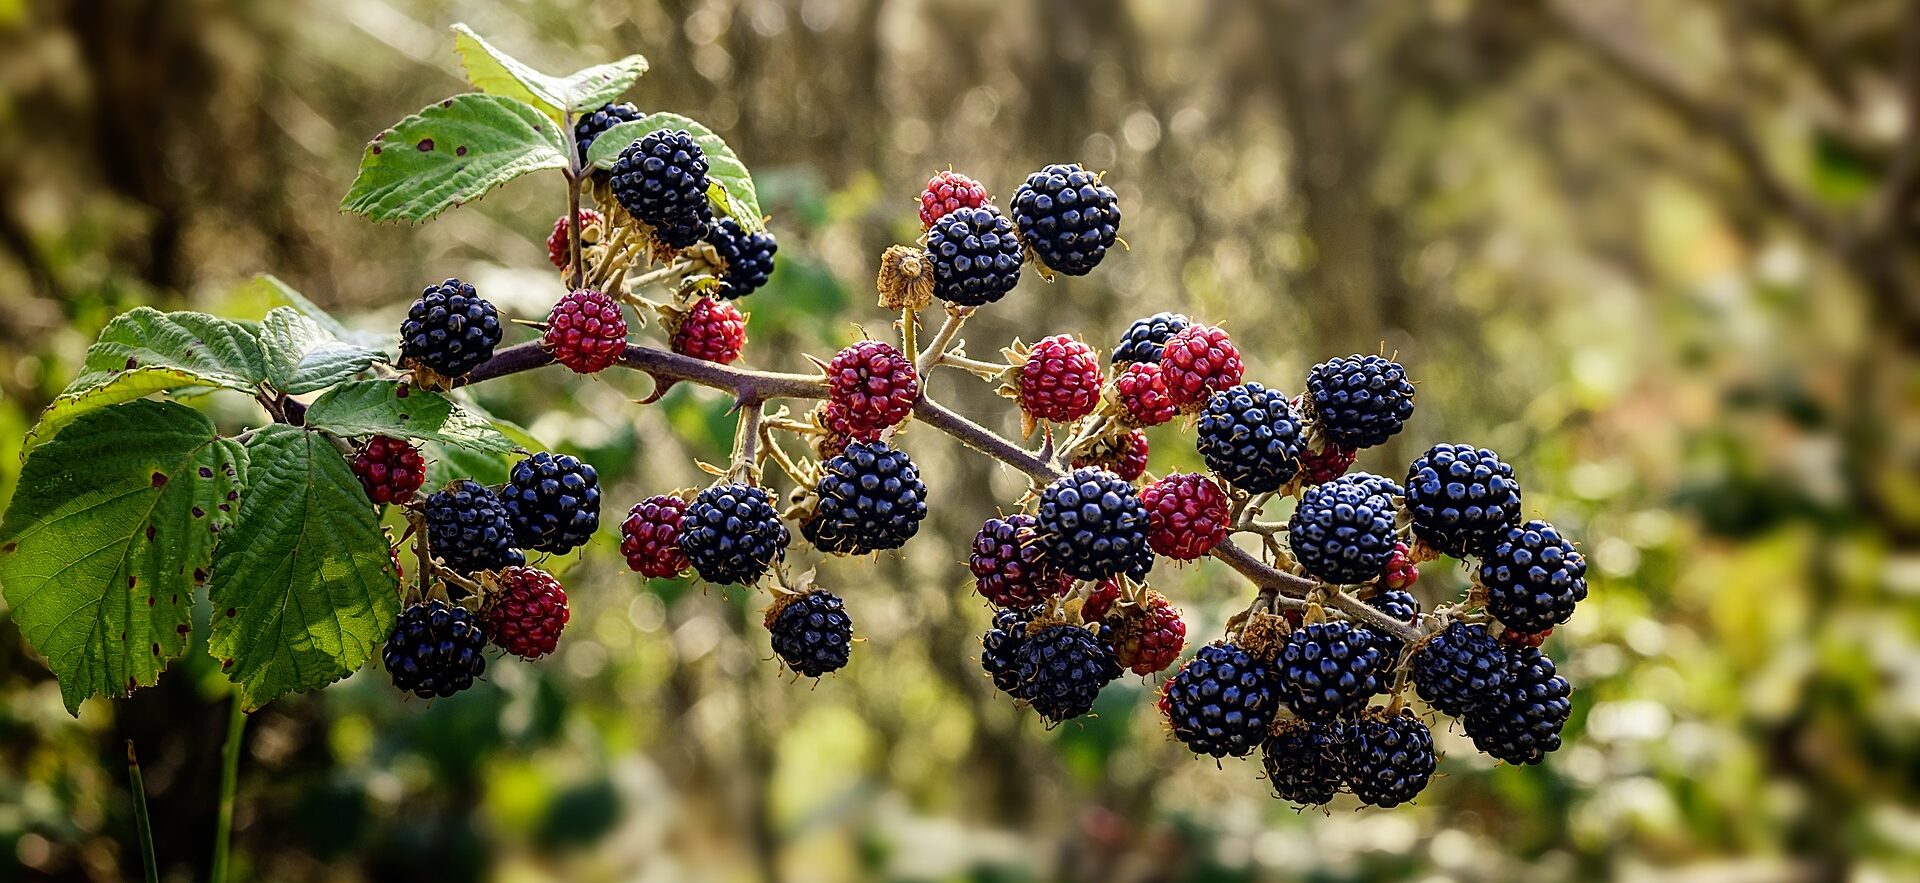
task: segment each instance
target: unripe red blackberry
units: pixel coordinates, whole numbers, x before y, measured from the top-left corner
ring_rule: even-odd
[[[1379,675],[1389,669],[1370,630],[1339,621],[1304,624],[1287,636],[1274,663],[1280,675],[1283,701],[1294,714],[1305,719],[1324,722],[1361,708],[1380,688]]]
[[[499,574],[497,592],[489,595],[482,616],[492,643],[509,653],[529,660],[539,658],[553,652],[569,619],[569,607],[564,589],[554,577],[538,568],[508,567]]]
[[[1394,550],[1380,579],[1380,584],[1388,589],[1401,590],[1408,589],[1418,581],[1419,571],[1411,559],[1410,551],[1404,542],[1396,542]]]
[[[1144,473],[1149,462],[1150,446],[1146,433],[1138,429],[1094,442],[1074,456],[1070,465],[1073,469],[1094,468],[1110,471],[1129,482],[1139,479]]]
[[[408,501],[419,489],[425,480],[425,464],[419,450],[405,440],[385,436],[373,436],[362,445],[351,462],[352,468],[371,501],[376,505]]]
[[[1343,727],[1340,742],[1342,777],[1356,797],[1366,805],[1390,808],[1413,799],[1426,787],[1437,764],[1430,729],[1405,708],[1395,715],[1378,706],[1368,709]]]
[[[1091,347],[1067,335],[1054,335],[1037,341],[1028,353],[1027,360],[1019,369],[1018,393],[1021,408],[1035,419],[1067,423],[1090,414],[1098,404],[1103,381],[1100,364]]]
[[[1140,499],[1148,514],[1148,541],[1154,552],[1177,560],[1190,561],[1205,556],[1231,532],[1231,502],[1225,492],[1208,476],[1195,473],[1175,473],[1151,482],[1140,491]]]
[[[611,184],[615,198],[628,213],[651,228],[657,241],[671,249],[682,249],[704,238],[712,218],[708,193],[708,163],[703,149],[686,130],[654,130],[625,147],[611,169]]]
[[[988,518],[974,538],[968,562],[969,569],[974,576],[979,593],[997,607],[1027,608],[1066,592],[1072,585],[1072,576],[1047,564],[1035,530],[1033,516],[1016,514],[1004,518]]]
[[[1050,562],[1077,578],[1095,580],[1125,574],[1141,578],[1152,567],[1152,552],[1146,541],[1147,515],[1131,485],[1113,473],[1094,469],[1079,469],[1047,485],[1040,497],[1035,523]]]
[[[1082,604],[1081,615],[1083,622],[1096,622],[1105,620],[1111,613],[1120,596],[1121,590],[1120,580],[1115,577],[1098,581],[1092,586]]]
[[[729,364],[739,358],[746,342],[746,319],[732,303],[703,297],[693,303],[672,334],[670,344],[673,352],[720,364]]]
[[[1508,655],[1482,625],[1455,621],[1428,639],[1414,654],[1411,663],[1411,677],[1419,696],[1441,712],[1458,717],[1494,698],[1505,685],[1509,667]]]
[[[844,667],[850,659],[853,626],[840,597],[822,590],[813,590],[801,594],[781,596],[767,612],[764,623],[770,633],[773,650],[787,666],[799,675],[816,678]]]
[[[1319,450],[1305,449],[1300,456],[1301,477],[1304,484],[1312,485],[1326,483],[1344,475],[1357,459],[1357,450],[1328,445]]]
[[[1465,558],[1509,526],[1517,523],[1521,513],[1521,490],[1511,467],[1490,450],[1462,444],[1437,444],[1410,464],[1405,491],[1405,505],[1411,518],[1415,536],[1442,553]]]
[[[1343,478],[1306,489],[1288,523],[1288,543],[1298,564],[1311,576],[1329,583],[1347,585],[1369,582],[1379,577],[1393,554],[1395,542],[1395,511],[1388,496],[1370,493],[1365,483]]]
[[[898,548],[915,535],[927,512],[926,488],[908,454],[877,441],[850,443],[844,452],[823,463],[815,490],[818,500],[811,516],[802,525],[803,537],[824,552],[855,555]]]
[[[912,360],[890,344],[875,340],[861,340],[839,351],[825,366],[832,406],[838,406],[831,416],[845,421],[844,431],[854,438],[873,437],[907,418],[919,397],[918,376]]]
[[[1122,336],[1111,356],[1112,364],[1145,363],[1158,364],[1161,359],[1164,345],[1168,339],[1189,325],[1190,321],[1186,316],[1163,311],[1134,321]]]
[[[446,379],[463,377],[491,357],[503,334],[496,307],[477,295],[473,286],[450,277],[438,285],[426,287],[420,297],[414,301],[400,327],[402,365],[411,369],[425,368]]]
[[[626,348],[628,326],[619,304],[602,292],[582,289],[566,294],[550,311],[541,344],[557,361],[580,374],[596,373],[618,362]]]
[[[1184,646],[1187,629],[1180,611],[1158,592],[1148,591],[1142,605],[1125,605],[1104,619],[1103,635],[1113,647],[1120,665],[1138,675],[1150,675],[1164,670],[1177,660]]]
[[[773,495],[762,487],[736,483],[722,483],[702,490],[683,516],[680,547],[702,579],[718,584],[751,584],[765,574],[773,563],[782,559],[791,538],[774,505]]]
[[[1477,749],[1505,762],[1520,765],[1537,763],[1561,745],[1561,732],[1571,713],[1571,688],[1567,681],[1558,675],[1551,660],[1534,647],[1518,647],[1507,651],[1508,667],[1502,686],[1486,701],[1466,713],[1462,720],[1466,731]]]
[[[998,301],[1019,282],[1023,257],[1022,247],[1014,232],[1013,224],[989,204],[975,208],[959,208],[939,218],[928,230],[926,253],[934,268],[934,296],[958,306],[979,306]]]
[[[682,520],[688,504],[677,496],[655,495],[635,504],[622,524],[621,550],[631,569],[649,578],[675,578],[685,573],[692,566],[679,546]]]
[[[1552,635],[1554,629],[1547,629],[1543,631],[1531,633],[1521,632],[1510,628],[1504,628],[1498,640],[1504,645],[1532,647],[1537,649],[1543,645],[1546,639]]]
[[[1227,333],[1218,327],[1193,323],[1172,336],[1164,344],[1160,361],[1170,396],[1181,408],[1196,409],[1205,404],[1211,394],[1235,386],[1241,382],[1245,370],[1239,352]]]
[[[1031,174],[1015,193],[1010,205],[1020,236],[1042,264],[1057,272],[1078,276],[1090,273],[1116,241],[1121,214],[1114,191],[1101,182],[1101,176],[1072,163],[1051,165]]]
[[[1302,423],[1285,396],[1251,381],[1213,394],[1198,423],[1197,448],[1208,468],[1232,486],[1251,495],[1276,491],[1293,478],[1299,468],[1299,456],[1303,449]]]
[[[1115,399],[1120,407],[1123,422],[1134,427],[1156,426],[1172,420],[1178,409],[1168,392],[1161,367],[1156,363],[1128,363],[1115,378],[1113,384]]]
[[[1487,590],[1487,609],[1505,626],[1526,633],[1542,632],[1566,621],[1587,594],[1585,557],[1548,522],[1535,520],[1495,535],[1484,551],[1478,572],[1480,584]]]
[[[1263,766],[1278,798],[1306,806],[1320,806],[1332,800],[1342,785],[1339,733],[1339,726],[1311,722],[1296,718],[1287,718],[1276,722],[1263,744]]]
[[[1415,388],[1400,364],[1382,356],[1357,354],[1317,364],[1310,372],[1304,393],[1305,410],[1332,443],[1345,448],[1364,448],[1382,444],[1399,432],[1413,412]]]
[[[919,216],[925,228],[929,228],[942,217],[961,208],[979,208],[988,204],[992,200],[984,185],[965,175],[949,170],[935,174],[929,181],[920,196]]]
[[[468,688],[485,671],[487,637],[477,617],[466,609],[435,599],[407,607],[399,616],[383,648],[382,661],[395,687],[424,699],[451,696]]]
[[[571,233],[568,215],[563,214],[557,217],[552,231],[546,243],[550,263],[558,270],[569,270],[571,263]],[[583,231],[592,226],[604,223],[603,216],[591,209],[583,208],[579,210],[580,224]]]
[[[728,299],[737,299],[753,293],[768,281],[774,269],[774,261],[778,246],[774,236],[766,232],[747,232],[733,218],[724,218],[711,225],[705,239],[712,246],[724,265],[719,296]]]
[[[1081,716],[1090,711],[1101,689],[1123,673],[1111,648],[1092,631],[1082,626],[1061,624],[1029,631],[1016,656],[1021,695],[1043,718],[1056,723]]]
[[[1164,686],[1159,704],[1175,737],[1195,753],[1216,757],[1245,756],[1261,743],[1279,707],[1280,682],[1274,668],[1236,644],[1216,643],[1202,647]]]

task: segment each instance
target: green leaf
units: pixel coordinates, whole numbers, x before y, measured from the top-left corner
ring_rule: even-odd
[[[517,445],[484,419],[437,393],[404,386],[397,381],[377,380],[345,383],[321,395],[307,411],[305,425],[346,437],[384,435],[434,441],[496,453],[512,453]]]
[[[426,491],[435,491],[458,478],[469,478],[485,485],[497,485],[507,482],[512,465],[519,459],[518,454],[475,450],[430,441],[423,444],[422,453],[427,462]]]
[[[244,707],[251,711],[284,694],[322,687],[358,670],[388,636],[399,608],[398,583],[373,509],[342,454],[320,434],[278,424],[262,428],[248,444],[247,494],[233,526],[223,530],[212,561],[213,624],[208,648],[240,690]]]
[[[631,55],[614,62],[589,67],[563,78],[546,75],[519,61],[491,44],[463,24],[457,23],[451,27],[455,33],[455,47],[471,84],[485,92],[512,98],[534,105],[558,122],[566,110],[578,112],[594,110],[620,96],[648,69],[648,62],[641,55]]]
[[[569,137],[536,107],[509,97],[467,93],[430,106],[381,133],[364,152],[358,174],[342,204],[342,209],[377,220],[425,220],[448,208],[480,198],[492,188],[533,170],[566,167]]]
[[[335,338],[388,356],[394,343],[393,335],[352,329],[278,278],[270,274],[261,274],[244,284],[236,293],[242,297],[258,297],[269,305],[269,309],[275,306],[291,307],[316,323]]]
[[[216,532],[230,528],[247,458],[240,444],[220,437],[204,415],[178,403],[138,400],[78,416],[63,434],[34,450],[26,460],[15,496],[0,528],[0,582],[15,621],[58,678],[66,708],[76,715],[81,701],[95,695],[124,696],[138,687],[152,685],[169,660],[181,652],[188,634],[195,587],[206,581]]]
[[[610,169],[621,152],[633,142],[656,130],[686,130],[702,148],[708,161],[710,182],[719,186],[720,193],[709,192],[709,197],[716,207],[752,233],[764,229],[763,218],[756,190],[750,172],[724,140],[699,122],[677,114],[660,112],[650,114],[638,120],[617,124],[595,138],[589,149],[588,161],[591,166],[601,169]]]
[[[195,387],[220,388],[249,392],[268,375],[255,331],[246,325],[192,312],[163,312],[142,306],[111,320],[86,355],[81,372],[45,410],[23,444],[23,454],[51,438],[73,420],[97,409],[134,400],[157,392]]]
[[[301,394],[332,386],[368,369],[381,354],[339,340],[314,320],[289,307],[278,307],[269,312],[261,324],[260,339],[266,359],[269,380],[276,389],[288,394]]]

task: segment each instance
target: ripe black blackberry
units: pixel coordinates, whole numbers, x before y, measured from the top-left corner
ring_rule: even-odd
[[[1299,469],[1299,458],[1304,449],[1302,423],[1285,395],[1250,381],[1212,394],[1198,423],[1197,448],[1208,468],[1239,490],[1254,494],[1275,491],[1290,481]]]
[[[959,306],[979,306],[998,301],[1019,282],[1023,250],[1014,232],[1013,224],[990,204],[975,208],[960,208],[939,218],[928,231],[926,252],[933,266],[935,296]]]
[[[1168,312],[1161,312],[1148,317],[1135,320],[1121,337],[1111,356],[1111,362],[1116,365],[1127,363],[1143,363],[1158,364],[1166,341],[1191,323],[1187,316]]]
[[[477,616],[466,609],[435,599],[411,606],[401,613],[383,648],[382,661],[395,687],[424,699],[451,696],[468,688],[485,671],[486,661],[483,652],[488,640]]]
[[[1487,608],[1503,625],[1523,633],[1538,633],[1565,622],[1587,594],[1585,557],[1548,522],[1534,520],[1496,535],[1484,551],[1479,570],[1480,583],[1487,589]]]
[[[1436,445],[1410,464],[1405,490],[1405,505],[1411,517],[1415,536],[1445,554],[1464,558],[1505,527],[1517,523],[1521,513],[1521,492],[1511,467],[1490,450],[1469,445],[1444,443]]]
[[[1152,553],[1147,539],[1149,517],[1131,484],[1113,473],[1102,469],[1080,468],[1048,485],[1041,495],[1035,525],[1045,549],[1047,560],[1078,579],[1098,580],[1123,574],[1142,578],[1152,565]]]
[[[1396,714],[1374,706],[1343,726],[1340,745],[1343,780],[1362,803],[1383,808],[1390,808],[1413,799],[1427,786],[1437,764],[1430,729],[1405,708]]]
[[[402,366],[414,369],[425,368],[446,379],[463,377],[491,357],[503,334],[496,307],[477,295],[473,286],[450,277],[438,285],[426,287],[419,298],[414,301],[400,327]]]
[[[1090,629],[1076,625],[1060,624],[1031,631],[1017,652],[1017,674],[1023,698],[1047,720],[1056,723],[1078,717],[1089,712],[1101,689],[1122,674],[1123,670],[1116,659],[1112,648]]]
[[[1028,625],[1034,616],[1033,611],[1025,608],[1009,607],[997,611],[990,627],[983,635],[980,663],[998,689],[1015,699],[1026,699],[1026,693],[1019,669],[1021,650],[1027,638]]]
[[[1262,742],[1279,706],[1280,679],[1274,668],[1237,644],[1215,643],[1203,647],[1165,684],[1159,703],[1175,737],[1195,753],[1217,757],[1246,755]]]
[[[711,225],[705,238],[725,264],[725,271],[720,277],[723,284],[716,293],[722,298],[735,299],[751,294],[767,282],[774,268],[774,260],[778,245],[774,236],[767,232],[751,233],[745,231],[733,218],[723,218]]]
[[[1537,763],[1561,745],[1561,732],[1571,713],[1570,686],[1564,678],[1557,676],[1553,662],[1536,648],[1522,646],[1508,650],[1508,665],[1504,682],[1489,701],[1466,713],[1462,719],[1467,733],[1478,750],[1512,764],[1525,765]]]
[[[1010,206],[1021,237],[1045,266],[1060,273],[1078,276],[1090,273],[1116,241],[1121,214],[1114,191],[1102,183],[1099,175],[1087,171],[1077,164],[1051,164],[1031,174],[1016,191]]]
[[[926,488],[906,452],[894,449],[884,442],[851,442],[843,453],[824,462],[815,490],[819,500],[813,514],[802,525],[803,537],[824,552],[855,555],[898,548],[915,535],[927,513]]]
[[[1339,733],[1337,726],[1311,722],[1296,718],[1288,718],[1277,722],[1262,744],[1263,766],[1278,797],[1306,806],[1320,806],[1332,800],[1342,785]]]
[[[1305,408],[1328,439],[1343,448],[1364,448],[1382,444],[1399,432],[1413,412],[1415,388],[1399,363],[1381,356],[1356,354],[1316,364],[1309,374],[1305,390]]]
[[[1385,588],[1378,591],[1365,601],[1368,605],[1385,613],[1396,621],[1417,625],[1420,614],[1420,603],[1411,593],[1398,589]],[[1399,637],[1378,629],[1369,629],[1382,653],[1384,670],[1390,670],[1396,665],[1406,645]]]
[[[496,570],[525,561],[514,548],[515,532],[507,508],[490,489],[471,480],[460,478],[428,497],[426,504],[427,539],[430,551],[456,573],[467,575],[484,570]]]
[[[641,119],[643,115],[632,103],[609,103],[577,120],[573,129],[579,157],[584,161],[593,142],[600,135],[617,124]]]
[[[1380,576],[1394,552],[1395,511],[1390,497],[1370,492],[1367,484],[1343,478],[1307,488],[1289,520],[1288,542],[1297,562],[1312,576],[1329,583],[1349,585],[1372,581]]]
[[[561,554],[571,551],[589,541],[599,525],[600,492],[595,468],[570,455],[538,452],[516,463],[499,495],[514,529],[517,547]]]
[[[813,590],[801,594],[781,596],[768,610],[764,622],[771,635],[772,648],[788,667],[802,676],[815,677],[838,670],[846,665],[850,657],[853,628],[840,597],[824,590]]]
[[[1419,696],[1441,712],[1457,717],[1493,699],[1505,685],[1510,663],[1507,653],[1483,625],[1454,621],[1427,640],[1411,659],[1411,676]]]
[[[1296,716],[1313,721],[1328,721],[1362,707],[1380,688],[1379,675],[1389,668],[1371,631],[1340,620],[1305,624],[1287,636],[1274,663],[1280,677],[1282,700]]]
[[[791,537],[776,510],[771,492],[756,486],[728,482],[702,490],[683,516],[679,544],[698,574],[707,581],[719,584],[750,584],[764,575],[774,562],[782,559]]]
[[[706,236],[712,217],[708,195],[708,163],[703,150],[690,134],[683,130],[654,130],[625,148],[610,170],[614,197],[629,214],[653,228],[656,239],[669,248],[678,249],[692,245]]]

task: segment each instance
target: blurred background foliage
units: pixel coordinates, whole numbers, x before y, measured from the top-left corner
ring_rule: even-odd
[[[782,249],[774,283],[750,300],[753,363],[791,371],[888,321],[871,303],[875,254],[916,234],[913,198],[929,173],[949,165],[984,179],[1003,201],[1028,170],[1063,159],[1106,170],[1127,211],[1121,250],[1090,278],[1026,283],[967,329],[977,355],[1019,336],[1076,330],[1103,347],[1137,314],[1180,309],[1227,325],[1246,348],[1252,376],[1293,392],[1315,360],[1352,351],[1396,351],[1422,385],[1413,425],[1360,466],[1391,474],[1432,441],[1470,440],[1499,449],[1520,469],[1529,511],[1585,538],[1593,596],[1547,646],[1577,687],[1567,747],[1539,768],[1496,767],[1444,731],[1442,777],[1408,809],[1300,814],[1268,796],[1255,762],[1200,763],[1163,737],[1147,683],[1116,683],[1092,720],[1050,730],[994,693],[973,662],[986,612],[957,563],[977,522],[1018,497],[1017,478],[923,430],[905,436],[938,501],[928,527],[903,556],[828,562],[821,579],[846,594],[865,641],[839,677],[792,684],[769,659],[757,596],[634,578],[618,558],[612,528],[634,499],[703,481],[691,461],[723,459],[731,425],[717,397],[683,388],[644,408],[645,379],[536,373],[484,388],[484,405],[598,465],[609,489],[599,541],[559,561],[575,610],[564,649],[543,663],[496,662],[485,685],[449,701],[403,702],[378,671],[270,706],[250,722],[236,826],[240,880],[1343,880],[1376,879],[1897,880],[1920,872],[1920,371],[1920,4],[1898,0],[1388,0],[1158,3],[1151,0],[533,0],[523,3],[374,0],[0,0],[0,497],[12,492],[19,438],[110,315],[140,304],[258,314],[236,284],[266,270],[366,328],[388,329],[420,286],[458,274],[515,315],[538,318],[561,292],[540,245],[563,201],[557,180],[536,175],[422,227],[375,226],[336,211],[364,140],[407,112],[464,88],[445,27],[459,20],[552,72],[639,51],[654,62],[632,100],[707,121],[754,167]],[[198,879],[209,857],[227,687],[197,650],[148,691],[66,717],[50,674],[0,618],[0,879],[119,880],[138,875],[120,751],[130,737],[144,757],[165,880]],[[1219,565],[1203,563],[1156,576],[1204,641],[1248,591]],[[1013,429],[990,390],[965,378],[937,380],[934,393]],[[1429,604],[1464,584],[1458,567],[1433,563],[1418,588]],[[1192,463],[1187,442],[1157,436],[1156,471]],[[240,405],[215,414],[234,428],[257,418]]]

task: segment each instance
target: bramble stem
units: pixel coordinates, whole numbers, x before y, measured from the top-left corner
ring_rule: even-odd
[[[972,312],[972,308],[950,308],[947,313],[947,317],[930,342],[918,355],[916,361],[916,372],[923,379],[942,358],[948,345],[953,339]]]
[[[158,883],[159,877],[142,772],[137,758],[133,740],[127,739],[125,745],[136,832],[144,871],[144,879],[149,883]]]
[[[581,244],[581,225],[579,192],[582,176],[580,150],[569,150],[568,167],[563,171],[568,187],[568,214],[570,249],[570,261],[569,290],[578,290],[584,287],[584,263]],[[563,132],[573,132],[573,112],[569,110],[563,114]]]
[[[231,701],[230,716],[224,747],[221,786],[216,823],[215,845],[209,883],[227,883],[230,863],[230,851],[233,813],[244,730],[247,719],[240,696],[236,692]]]

